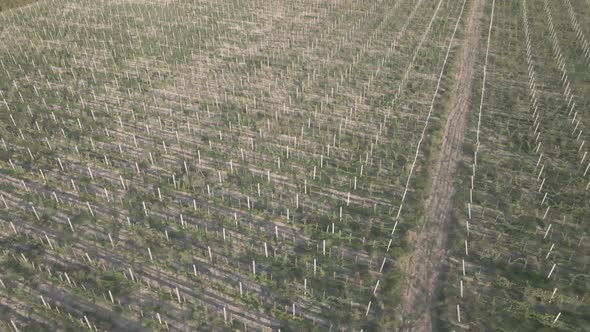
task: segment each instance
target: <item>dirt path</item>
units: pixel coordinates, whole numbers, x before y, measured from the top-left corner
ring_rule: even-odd
[[[450,93],[449,109],[439,152],[431,179],[431,190],[425,204],[425,210],[423,223],[416,240],[417,248],[411,258],[406,272],[409,280],[403,295],[402,325],[399,331],[433,331],[432,312],[436,304],[436,296],[440,270],[446,255],[447,222],[450,217],[452,209],[452,198],[454,194],[453,183],[459,160],[462,156],[461,147],[467,127],[467,116],[469,109],[474,73],[478,53],[480,33],[480,25],[485,5],[485,0],[476,0],[469,5],[469,16],[464,36],[462,41],[460,57],[454,66],[455,78],[456,83]]]

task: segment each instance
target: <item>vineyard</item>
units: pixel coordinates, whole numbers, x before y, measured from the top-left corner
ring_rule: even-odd
[[[587,109],[590,104],[590,57],[586,36],[590,34],[588,22],[580,22],[590,16],[590,3],[579,1],[527,1],[518,2],[495,1],[487,5],[480,48],[479,70],[473,92],[472,110],[469,116],[470,128],[465,141],[468,158],[460,167],[453,213],[453,228],[449,243],[449,265],[445,274],[440,317],[441,329],[544,331],[580,331],[588,329],[590,306],[588,292],[590,288],[588,226],[590,177],[587,139],[588,131]]]
[[[579,331],[590,325],[588,226],[585,219],[590,215],[590,162],[586,110],[590,104],[590,3],[586,0],[471,1],[433,0],[362,1],[358,0],[98,0],[0,0],[0,331],[482,331],[486,330]]]

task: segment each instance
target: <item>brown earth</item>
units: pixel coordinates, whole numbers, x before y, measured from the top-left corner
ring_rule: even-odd
[[[436,302],[440,271],[446,258],[446,242],[448,230],[447,223],[451,215],[454,190],[453,184],[459,161],[463,157],[462,144],[467,127],[467,116],[469,109],[472,88],[479,46],[480,30],[480,25],[485,5],[484,0],[476,0],[468,5],[469,12],[460,50],[460,57],[450,71],[455,74],[454,80],[455,84],[450,92],[449,108],[438,154],[433,170],[431,180],[431,190],[425,203],[425,211],[421,227],[416,239],[416,249],[410,258],[406,273],[408,280],[403,295],[402,324],[399,331],[433,331],[433,312]]]

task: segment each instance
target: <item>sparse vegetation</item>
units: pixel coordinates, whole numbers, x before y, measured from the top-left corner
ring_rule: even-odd
[[[440,329],[451,331],[459,328],[473,330],[581,331],[587,328],[589,307],[587,274],[588,228],[583,221],[590,213],[588,202],[588,180],[585,131],[588,81],[588,63],[567,8],[569,2],[529,1],[519,2],[495,2],[493,26],[491,30],[489,54],[481,115],[479,122],[479,103],[473,103],[470,119],[472,129],[466,142],[471,155],[477,150],[477,163],[465,164],[457,181],[458,192],[455,198],[454,227],[450,248],[453,253],[443,282],[446,286],[440,305]],[[474,89],[474,100],[481,100],[483,70]],[[488,26],[490,22],[492,6],[490,2],[486,8]],[[457,322],[457,304],[461,307],[461,323]],[[487,31],[480,49],[486,49]],[[481,53],[480,58],[483,66],[486,53]],[[577,2],[577,6],[584,10],[585,3]],[[587,20],[587,16],[576,14],[579,19]]]
[[[573,330],[588,323],[587,268],[588,165],[584,107],[588,105],[587,7],[581,1],[563,0],[573,8],[546,1],[484,3],[442,0],[340,1],[78,0],[16,1],[0,0],[0,319],[4,329],[26,331],[83,330],[134,331],[157,330],[389,331],[426,328],[412,310],[429,310],[434,296],[436,330]],[[440,242],[423,231],[435,218],[448,227],[432,228]],[[468,116],[466,124],[447,126],[458,116]],[[435,166],[448,159],[451,166],[444,174]],[[456,144],[465,147],[462,153],[448,157]],[[479,44],[479,52],[465,52],[465,45]],[[462,83],[474,81],[469,90],[461,92]],[[435,292],[433,279],[444,269]],[[443,196],[442,203],[431,203],[436,195]]]
[[[36,2],[40,0],[0,0],[0,12],[4,10],[7,10],[21,6],[27,5]]]

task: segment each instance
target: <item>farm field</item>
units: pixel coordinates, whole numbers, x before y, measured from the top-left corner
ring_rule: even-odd
[[[78,0],[0,1],[0,331],[427,331],[540,330],[580,331],[590,324],[588,254],[590,159],[587,152],[590,58],[588,46],[590,5],[587,0],[494,1],[408,0],[386,1],[252,0]]]
[[[472,107],[469,116],[470,128],[465,141],[468,158],[462,163],[458,177],[451,233],[448,248],[450,255],[442,283],[439,321],[441,330],[552,331],[582,331],[588,329],[590,302],[588,295],[590,281],[588,271],[589,253],[587,219],[590,214],[589,194],[590,176],[587,144],[590,66],[586,37],[588,33],[588,3],[583,1],[527,1],[518,2],[495,1],[487,3],[482,35],[477,80],[474,84]]]

